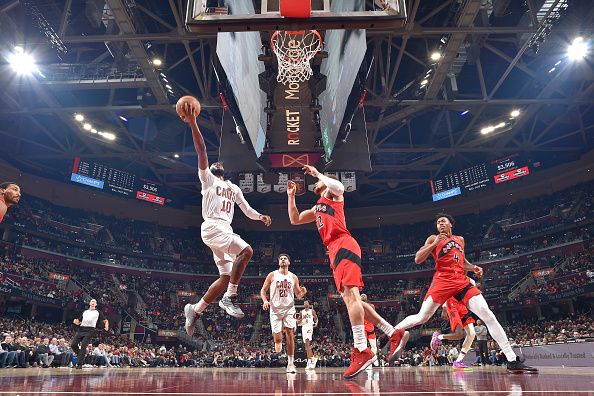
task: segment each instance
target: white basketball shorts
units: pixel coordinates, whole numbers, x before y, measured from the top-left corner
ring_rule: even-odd
[[[295,307],[288,310],[276,311],[271,307],[270,310],[270,317],[271,329],[272,333],[281,333],[282,329],[285,328],[296,329]]]
[[[233,263],[237,254],[238,254],[250,245],[243,240],[240,236],[234,233],[230,225],[224,223],[212,222],[204,222],[201,227],[201,236],[204,243],[212,250],[214,259],[220,275],[230,275]]]
[[[307,340],[312,341],[313,333],[313,326],[303,326],[302,329],[302,337],[304,343]]]

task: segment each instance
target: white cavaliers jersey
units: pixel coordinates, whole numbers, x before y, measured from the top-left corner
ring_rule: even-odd
[[[199,177],[201,181],[202,205],[202,216],[205,221],[210,221],[223,222],[231,225],[234,214],[235,203],[242,200],[243,196],[239,187],[229,181],[224,181],[213,175],[209,169],[203,170],[199,169]]]
[[[313,309],[309,308],[311,309],[307,310],[305,309],[301,310],[301,322],[303,327],[313,327],[314,324]]]
[[[289,309],[294,308],[294,274],[289,271],[286,275],[281,274],[279,270],[273,271],[273,278],[270,290],[270,306],[276,311],[288,310]]]

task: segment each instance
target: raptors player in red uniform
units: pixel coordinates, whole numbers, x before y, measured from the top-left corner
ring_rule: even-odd
[[[427,292],[419,313],[407,317],[395,327],[404,330],[427,322],[441,305],[453,297],[484,321],[493,339],[497,342],[508,361],[507,370],[514,373],[526,372],[531,373],[537,373],[537,369],[524,364],[512,349],[504,330],[487,304],[479,289],[474,286],[466,275],[467,271],[474,271],[480,279],[483,272],[482,268],[471,264],[465,257],[465,243],[463,238],[452,234],[454,219],[449,214],[439,214],[436,219],[437,235],[430,235],[423,246],[418,251],[415,256],[415,262],[420,265],[431,255],[435,262],[435,273],[430,287]]]
[[[361,250],[358,244],[347,229],[344,211],[344,186],[337,180],[319,173],[317,169],[312,166],[304,166],[305,173],[318,178],[314,191],[320,197],[315,206],[299,213],[295,203],[296,184],[290,180],[287,187],[288,201],[288,213],[291,224],[296,225],[310,223],[315,221],[323,243],[328,249],[331,267],[336,287],[340,293],[346,305],[353,333],[354,345],[350,365],[343,374],[346,379],[354,376],[362,371],[377,359],[376,355],[367,347],[364,325],[364,319],[370,321],[388,336],[391,342],[390,355],[395,354],[402,339],[404,330],[397,330],[376,313],[370,305],[361,301],[360,290],[363,286],[361,266]]]
[[[4,182],[0,184],[0,223],[2,222],[5,215],[9,207],[13,206],[19,202],[21,195],[20,187],[16,183],[12,182]]]

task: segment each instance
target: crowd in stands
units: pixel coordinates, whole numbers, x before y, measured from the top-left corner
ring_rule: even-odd
[[[211,252],[200,240],[198,229],[177,229],[139,221],[120,219],[82,210],[67,208],[30,196],[26,195],[6,216],[5,223],[14,225],[19,243],[77,257],[133,267],[201,273],[212,273]],[[517,254],[534,249],[534,245],[561,243],[583,236],[570,233],[566,235],[554,233],[591,217],[594,183],[590,182],[552,194],[515,202],[479,213],[456,217],[456,228],[465,236],[468,253],[474,261],[496,258],[504,254]],[[412,256],[429,233],[435,232],[431,221],[407,225],[383,226],[372,229],[352,229],[362,248],[366,272],[393,271],[406,271],[419,268],[412,263]],[[267,233],[239,231],[254,248],[254,264],[249,274],[259,276],[268,271],[264,266],[275,264],[275,257],[282,250],[290,253],[296,264],[326,264],[324,249],[315,231],[299,231]],[[324,268],[314,265],[306,270],[309,275],[324,273]],[[540,236],[555,234],[553,240],[544,241]],[[511,246],[508,242],[519,242]]]
[[[166,279],[159,271],[189,274],[216,274],[211,253],[200,240],[198,229],[181,230],[137,221],[130,221],[63,207],[26,195],[20,204],[11,209],[4,222],[13,226],[9,243],[0,246],[0,284],[51,300],[71,312],[79,312],[92,296],[106,314],[122,315],[125,311],[139,323],[152,329],[177,329],[183,324],[183,304],[201,296],[211,282],[186,276],[183,280]],[[478,283],[489,302],[498,301],[533,305],[546,298],[554,298],[594,283],[594,258],[589,248],[594,239],[594,225],[588,221],[594,214],[594,182],[549,195],[517,202],[477,214],[458,217],[456,227],[466,239],[468,258],[485,269],[485,277]],[[239,300],[246,315],[241,321],[223,314],[215,302],[201,319],[197,338],[203,346],[197,350],[183,346],[164,348],[130,342],[128,338],[103,333],[90,351],[89,365],[142,367],[154,365],[191,366],[275,367],[285,365],[284,356],[272,352],[267,312],[262,311],[258,294],[266,273],[277,268],[276,255],[283,250],[292,256],[291,270],[302,278],[307,275],[322,278],[331,274],[316,230],[272,233],[240,232],[254,247],[254,257],[244,274],[259,279],[241,282]],[[432,259],[421,265],[414,264],[413,255],[428,235],[434,231],[431,222],[402,226],[384,226],[374,229],[352,230],[363,249],[363,274],[392,273],[421,271],[405,278],[396,275],[384,281],[365,281],[364,291],[372,302],[391,301],[390,306],[378,305],[378,312],[391,322],[403,315],[417,312],[431,276]],[[51,324],[0,318],[0,333],[3,339],[0,366],[69,366],[73,359],[67,345],[75,329],[69,324]],[[345,309],[329,277],[329,283],[307,283],[307,299],[313,302],[319,318],[317,348],[322,366],[341,366],[347,364],[350,353],[348,321]],[[507,328],[511,339],[521,345],[594,337],[593,320],[589,315],[576,318],[534,323],[520,323]],[[399,364],[446,364],[454,354],[445,349],[430,354],[425,348],[409,350]],[[51,258],[35,258],[20,250],[21,245],[58,253]],[[84,266],[72,264],[71,258],[82,258],[88,261]],[[501,363],[501,354],[494,348],[493,361]],[[437,318],[425,327],[439,326],[441,319]],[[545,275],[534,275],[539,270],[547,270]],[[559,248],[567,245],[574,246],[566,250]],[[337,317],[343,317],[342,329]]]

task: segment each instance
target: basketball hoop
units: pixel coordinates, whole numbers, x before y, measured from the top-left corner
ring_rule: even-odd
[[[277,57],[278,63],[278,71],[277,80],[279,83],[286,84],[293,82],[303,82],[308,80],[313,74],[310,61],[322,47],[323,40],[319,32],[315,30],[306,30],[304,31],[275,31],[271,38],[271,47]]]

